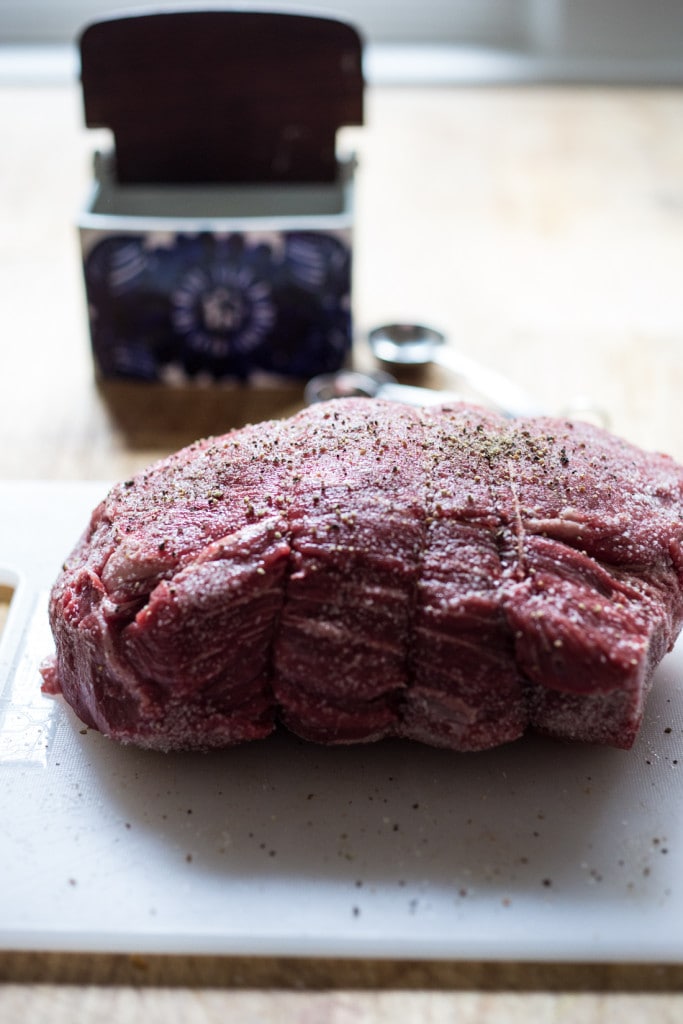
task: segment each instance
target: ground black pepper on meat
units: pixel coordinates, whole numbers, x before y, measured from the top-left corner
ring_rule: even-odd
[[[636,735],[653,668],[673,641],[683,620],[683,536],[682,515],[683,469],[664,456],[647,454],[596,428],[557,420],[507,421],[474,406],[416,409],[367,400],[344,400],[196,443],[110,491],[54,586],[50,607],[58,657],[45,671],[45,688],[65,695],[84,722],[122,741],[164,749],[219,746],[267,735],[277,724],[319,742],[353,742],[397,735],[465,751],[511,741],[531,729],[567,738],[629,746]]]

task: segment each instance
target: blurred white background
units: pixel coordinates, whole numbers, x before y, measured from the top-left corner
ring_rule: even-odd
[[[683,81],[683,2],[679,0],[419,0],[316,0],[311,4],[288,0],[273,4],[245,1],[237,7],[317,11],[353,22],[365,37],[368,78],[382,80],[483,81],[539,79],[613,81]],[[5,70],[46,76],[73,69],[73,45],[83,25],[106,15],[133,9],[136,5],[124,0],[0,0],[0,48]],[[184,8],[222,6],[210,2],[184,3]],[[146,9],[168,8],[170,4],[151,1]],[[41,47],[37,62],[35,47]]]

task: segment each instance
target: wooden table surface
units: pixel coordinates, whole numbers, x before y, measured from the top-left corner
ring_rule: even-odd
[[[584,399],[606,411],[613,429],[637,443],[683,457],[683,95],[674,89],[500,88],[368,89],[366,127],[345,132],[341,143],[359,153],[354,300],[357,365],[370,366],[363,338],[372,325],[394,319],[424,320],[445,330],[451,342],[524,384],[549,410],[560,412]],[[278,393],[178,392],[96,386],[90,357],[75,218],[89,187],[93,141],[83,129],[79,92],[75,83],[51,87],[1,88],[0,233],[0,478],[107,479],[122,477],[198,436],[300,407],[300,388]],[[70,1021],[224,1020],[361,1021],[536,1021],[672,1020],[683,1015],[683,965],[419,964],[219,959],[35,954],[0,952],[0,1019]],[[452,380],[433,371],[427,382],[448,385]]]

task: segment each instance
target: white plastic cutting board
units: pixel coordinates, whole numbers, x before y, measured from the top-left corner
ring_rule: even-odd
[[[661,666],[641,736],[632,752],[558,744],[534,737],[490,753],[465,756],[398,742],[348,749],[322,749],[284,737],[209,755],[163,755],[122,748],[83,728],[61,701],[41,696],[38,663],[52,647],[45,613],[47,590],[105,487],[99,484],[0,483],[0,581],[17,587],[0,653],[0,947],[24,949],[481,959],[674,962],[683,960],[683,651],[680,646]]]

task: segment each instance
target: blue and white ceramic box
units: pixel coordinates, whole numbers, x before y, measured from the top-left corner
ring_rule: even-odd
[[[93,22],[79,36],[85,125],[112,133],[107,153],[96,155],[92,194],[78,220],[94,363],[99,377],[179,384],[302,380],[343,367],[351,349],[353,187],[354,159],[340,160],[336,147],[339,128],[363,123],[362,43],[354,27],[330,18],[227,6],[139,12]]]
[[[178,186],[118,183],[111,172],[111,159],[97,157],[94,192],[79,218],[85,285],[93,353],[98,376],[179,384],[241,381],[255,384],[282,379],[303,379],[343,367],[351,349],[352,227],[353,160],[339,164],[338,180],[329,183]]]

